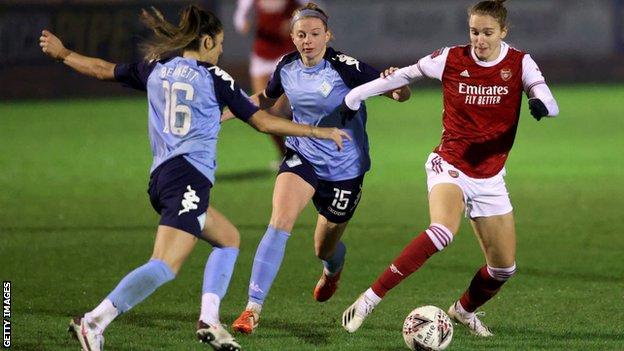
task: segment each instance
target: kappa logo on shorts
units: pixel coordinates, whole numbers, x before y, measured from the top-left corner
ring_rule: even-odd
[[[190,212],[190,210],[194,210],[198,208],[198,207],[197,203],[201,200],[200,199],[196,194],[195,190],[192,189],[190,185],[188,185],[187,188],[188,191],[184,193],[184,197],[182,201],[181,202],[183,209],[179,211],[178,216],[184,213]]]
[[[458,171],[454,170],[448,170],[448,174],[453,178],[458,178],[459,176],[459,175]]]

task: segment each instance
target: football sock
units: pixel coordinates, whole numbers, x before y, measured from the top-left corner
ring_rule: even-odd
[[[440,224],[432,223],[427,230],[421,233],[406,246],[401,253],[373,284],[371,288],[378,297],[383,298],[388,291],[393,288],[423,265],[427,259],[437,252],[442,250],[451,243],[453,239],[453,235],[447,228]]]
[[[262,305],[252,301],[248,301],[248,303],[245,309],[247,310],[251,310],[259,314],[261,314],[260,313],[262,309]]]
[[[204,293],[202,296],[201,305],[200,320],[208,324],[216,325],[220,324],[219,312],[220,300],[221,300],[219,296],[213,293]]]
[[[203,285],[202,290],[202,294],[208,293],[212,293],[216,295],[222,300],[225,295],[232,276],[236,260],[239,253],[239,249],[234,247],[226,247],[222,248],[214,247],[205,265]]]
[[[123,278],[117,286],[107,297],[117,309],[120,314],[127,311],[150,295],[159,287],[165,283],[175,278],[175,274],[163,260],[151,259],[147,263],[131,272]]]
[[[97,307],[90,312],[86,313],[84,317],[86,321],[89,325],[94,325],[98,328],[100,333],[103,333],[109,324],[119,315],[119,311],[115,307],[109,299],[104,299]]]
[[[223,248],[213,247],[205,266],[202,290],[202,299],[200,315],[200,320],[210,324],[219,324],[219,308],[220,300],[225,296],[234,268],[234,266],[240,249],[233,247],[225,247]]]
[[[371,288],[370,288],[365,291],[364,296],[367,298],[368,302],[372,303],[375,307],[380,301],[381,303],[382,298],[377,295]]]
[[[287,241],[290,235],[288,232],[277,229],[269,225],[257,249],[254,259],[248,293],[250,301],[262,305],[279,270],[285,251]]]
[[[345,244],[341,241],[339,241],[331,258],[327,260],[322,260],[325,270],[326,274],[330,277],[341,271],[343,266],[346,253],[346,248]]]
[[[515,264],[513,266],[504,268],[496,268],[485,265],[478,270],[471,282],[469,287],[459,300],[461,305],[466,312],[473,312],[497,294],[503,284],[515,274],[516,267]]]

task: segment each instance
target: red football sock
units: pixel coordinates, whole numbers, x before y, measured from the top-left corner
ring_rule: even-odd
[[[505,282],[505,280],[497,280],[490,275],[486,265],[478,270],[471,282],[469,287],[460,298],[460,302],[463,308],[468,312],[473,312],[497,294],[501,287]]]
[[[422,266],[428,258],[438,251],[438,250],[426,232],[422,232],[407,245],[402,252],[371,286],[372,290],[377,296],[382,297],[390,290]]]

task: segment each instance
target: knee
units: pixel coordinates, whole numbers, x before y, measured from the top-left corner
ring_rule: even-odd
[[[240,235],[239,231],[235,228],[230,228],[232,229],[229,229],[226,235],[224,235],[223,241],[220,246],[224,247],[228,247],[239,248],[240,246]]]
[[[496,280],[501,281],[506,281],[510,279],[511,277],[515,275],[516,271],[516,266],[515,261],[511,266],[507,267],[498,268],[487,265],[487,271],[490,276]]]
[[[276,229],[288,232],[291,232],[297,217],[295,214],[291,214],[286,212],[281,212],[281,211],[273,214],[270,221],[270,225]]]

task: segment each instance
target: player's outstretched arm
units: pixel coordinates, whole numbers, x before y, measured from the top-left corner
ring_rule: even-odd
[[[337,128],[314,127],[314,126],[299,124],[271,115],[264,111],[260,110],[252,115],[248,122],[252,126],[257,130],[263,133],[284,136],[293,136],[308,137],[331,140],[336,144],[340,151],[343,147],[343,139],[351,140],[350,135],[344,131]]]
[[[265,95],[263,90],[249,97],[249,99],[253,104],[257,106],[262,110],[266,110],[272,107],[276,103],[277,99],[270,98]],[[223,113],[220,120],[222,122],[235,118],[235,116],[230,109],[226,109]]]
[[[43,30],[40,39],[40,46],[43,52],[54,59],[62,62],[73,69],[82,74],[102,80],[114,80],[114,72],[115,64],[98,58],[84,56],[77,53],[66,48],[58,37],[47,30]]]
[[[353,89],[346,95],[344,100],[346,105],[352,110],[354,111],[358,110],[362,102],[370,97],[392,92],[397,89],[401,89],[414,81],[423,77],[423,75],[415,64],[394,71],[390,74],[384,77],[379,78],[357,87]]]

